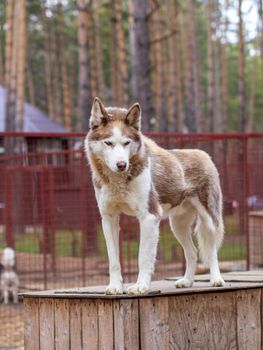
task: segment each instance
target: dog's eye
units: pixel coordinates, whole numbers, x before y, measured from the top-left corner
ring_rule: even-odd
[[[124,144],[124,146],[126,146],[130,144],[132,142],[130,141],[126,141]]]
[[[114,144],[112,142],[108,141],[104,141],[104,143],[108,146],[112,146]]]

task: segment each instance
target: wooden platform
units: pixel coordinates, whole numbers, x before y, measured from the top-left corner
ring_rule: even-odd
[[[263,346],[263,335],[262,331],[263,319],[263,270],[238,273],[229,273],[223,275],[227,283],[223,288],[210,288],[207,275],[197,275],[194,287],[186,289],[174,289],[172,279],[153,282],[150,294],[139,296],[132,296],[125,294],[117,296],[109,296],[104,294],[104,286],[66,290],[27,293],[23,293],[25,308],[25,349],[62,350],[72,349],[99,350],[128,349],[137,350],[196,349],[213,350],[234,349],[261,350]]]

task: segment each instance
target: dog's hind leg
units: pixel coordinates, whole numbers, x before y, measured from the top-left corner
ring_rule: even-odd
[[[200,222],[197,233],[198,240],[201,259],[203,260],[204,264],[208,266],[210,270],[210,281],[212,286],[224,286],[225,282],[221,276],[219,266],[217,253],[222,241],[224,233],[224,227],[222,217],[220,214],[216,223],[208,212],[196,197],[193,202],[195,205],[198,211]]]
[[[180,279],[175,282],[175,286],[178,288],[186,288],[192,286],[196,269],[197,261],[197,250],[192,240],[192,227],[196,214],[196,210],[192,207],[188,207],[186,212],[179,215],[171,215],[169,218],[170,226],[176,238],[183,248],[186,261],[186,270],[183,278]]]
[[[106,289],[106,294],[123,294],[123,282],[121,273],[121,269],[119,257],[119,217],[116,215],[102,215],[102,225],[106,243],[108,253],[109,261],[109,265],[110,283]]]

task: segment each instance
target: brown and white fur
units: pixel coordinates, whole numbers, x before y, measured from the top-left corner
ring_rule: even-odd
[[[9,292],[11,292],[12,296],[13,303],[18,303],[18,294],[19,280],[17,274],[15,270],[15,251],[11,248],[8,247],[4,249],[2,254],[1,263],[3,270],[1,274],[0,284],[1,288],[2,296],[5,304],[8,304],[9,300]]]
[[[217,253],[222,241],[224,233],[224,227],[222,217],[222,197],[218,173],[209,155],[200,150],[166,150],[160,147],[154,142],[141,134],[141,110],[138,103],[134,104],[127,110],[122,108],[104,107],[99,99],[95,98],[92,108],[90,120],[90,129],[85,140],[85,150],[92,170],[95,193],[102,220],[103,231],[105,236],[109,259],[110,284],[106,289],[107,294],[118,294],[123,293],[123,283],[119,258],[119,215],[123,213],[137,217],[140,224],[139,270],[137,282],[127,289],[127,293],[134,294],[145,293],[149,290],[156,256],[159,233],[159,226],[161,218],[169,218],[171,229],[184,250],[186,261],[186,269],[184,277],[175,282],[175,286],[183,288],[192,286],[197,262],[197,252],[192,240],[193,222],[197,234],[201,256],[210,269],[211,281],[212,286],[224,286],[224,281],[220,274]]]

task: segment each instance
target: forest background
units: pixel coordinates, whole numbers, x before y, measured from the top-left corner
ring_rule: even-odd
[[[140,102],[143,114],[143,130],[157,132],[254,132],[263,130],[263,27],[262,0],[62,0],[0,0],[0,84],[6,87],[6,131],[23,130],[24,112],[24,102],[28,101],[43,110],[54,120],[62,125],[69,131],[84,131],[88,129],[88,121],[93,97],[99,96],[106,105],[114,105],[127,107],[136,101]]]

